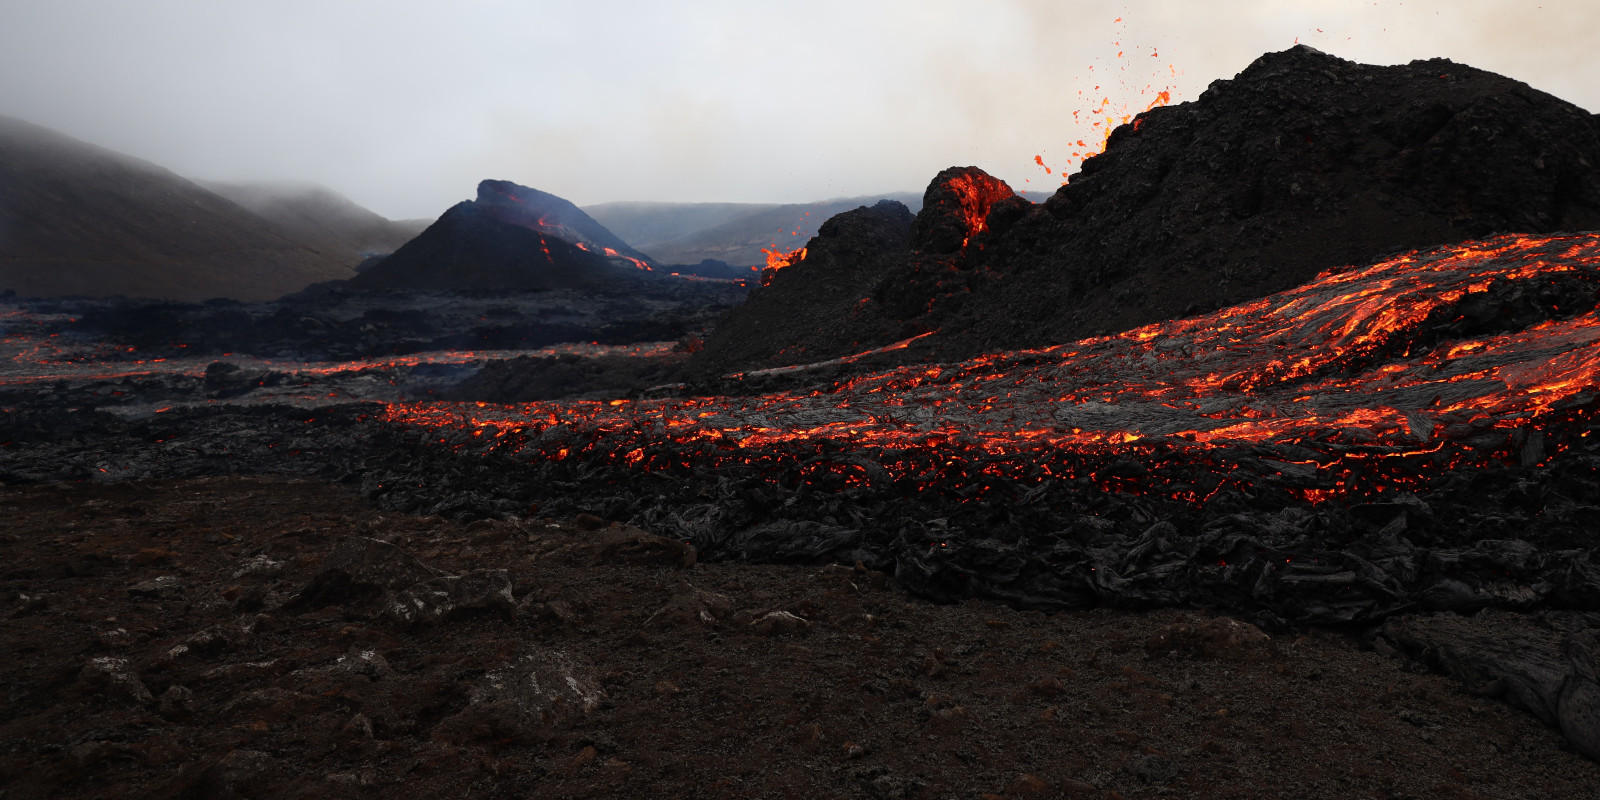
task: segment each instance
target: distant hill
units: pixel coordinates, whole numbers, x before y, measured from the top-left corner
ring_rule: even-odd
[[[633,277],[653,273],[659,265],[564,198],[506,181],[486,180],[479,183],[477,199],[452,206],[439,219],[391,255],[354,277],[348,285],[356,290],[541,290],[565,288],[601,288]]]
[[[271,299],[322,281],[351,277],[355,265],[346,252],[305,245],[286,230],[238,204],[154,164],[101,148],[17,119],[0,116],[0,291],[11,289],[23,296],[122,295],[192,301],[221,297],[249,300]]]
[[[766,264],[763,248],[789,250],[803,246],[829,217],[863,206],[870,206],[883,199],[897,200],[915,211],[920,208],[921,194],[892,193],[798,204],[615,202],[586,206],[583,210],[610,230],[664,264],[691,265],[710,259],[741,267]]]
[[[324,252],[337,254],[350,264],[357,264],[366,256],[391,253],[424,230],[431,221],[424,219],[394,221],[378,215],[330,189],[315,184],[298,182],[261,182],[233,183],[196,181],[199,185],[272,222],[294,239]]]

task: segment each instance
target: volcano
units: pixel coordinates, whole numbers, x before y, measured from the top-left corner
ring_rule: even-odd
[[[948,169],[932,182],[919,213],[888,201],[832,217],[803,250],[774,255],[755,295],[707,341],[695,380],[585,400],[499,404],[446,391],[441,378],[487,358],[475,353],[341,365],[76,365],[100,357],[57,334],[61,309],[14,309],[3,344],[31,374],[0,383],[0,480],[7,484],[96,483],[256,472],[352,484],[382,511],[474,523],[448,550],[463,575],[417,570],[407,597],[457,600],[428,614],[495,643],[545,634],[504,627],[544,618],[574,638],[611,616],[656,663],[664,637],[631,589],[606,587],[629,613],[599,614],[545,591],[554,558],[593,570],[582,548],[684,569],[701,562],[826,564],[841,597],[886,579],[935,602],[986,600],[1036,612],[1185,607],[1239,618],[1164,627],[1136,663],[1114,663],[1123,700],[1153,659],[1205,646],[1201,629],[1252,635],[1330,628],[1504,698],[1559,728],[1577,752],[1599,760],[1600,544],[1600,233],[1559,230],[1598,227],[1596,121],[1587,113],[1506,79],[1440,60],[1371,68],[1301,48],[1268,55],[1192,104],[1152,110],[1111,135],[1107,150],[1041,205],[973,166]],[[532,190],[489,181],[404,249],[357,280],[488,290],[664,279]],[[171,589],[178,570],[126,588],[126,597],[258,615],[259,641],[320,618],[331,641],[362,619],[355,606],[321,607],[360,553],[389,552],[387,564],[415,566],[380,519],[357,541],[284,525],[295,540],[266,548],[311,583],[237,591],[230,607]],[[954,715],[925,681],[966,674],[992,688],[987,646],[879,649],[887,607],[832,617],[761,600],[728,637],[850,625],[849,646],[873,655],[848,714],[893,695],[915,700],[925,723]],[[74,667],[87,688],[113,686],[129,663],[156,677],[179,656],[176,634],[151,645],[151,659]],[[674,614],[715,627],[711,596],[684,580]],[[533,369],[578,376],[593,365],[575,350]],[[315,578],[303,547],[315,541],[344,552]],[[19,616],[49,610],[30,584],[15,592]],[[1095,643],[1082,667],[1129,651],[1122,639]],[[1201,727],[1242,721],[1205,697]],[[128,565],[164,563],[141,531]],[[1264,695],[1228,665],[1207,680]],[[1161,693],[1148,719],[1172,728],[1173,695]],[[1069,683],[1054,679],[1013,696],[1057,697]],[[526,570],[515,581],[472,566],[505,562]],[[483,717],[459,725],[516,747]],[[421,665],[432,652],[397,644],[386,652]],[[628,698],[677,696],[682,687],[663,681]],[[574,542],[537,544],[569,518]],[[84,547],[69,575],[104,569]],[[457,684],[463,661],[448,659],[437,685]],[[664,341],[634,354],[644,360],[675,351]],[[447,551],[422,530],[405,544]],[[1016,648],[1017,663],[1036,663],[1046,650]],[[253,537],[231,545],[240,556],[262,553]],[[723,703],[727,718],[745,716],[743,696]],[[1020,623],[985,623],[987,638]],[[479,382],[515,382],[486,368]],[[182,639],[199,651],[217,635]],[[1263,708],[1263,730],[1284,728]]]
[[[763,291],[769,298],[732,314],[728,329],[781,328],[783,337],[712,339],[697,361],[704,375],[795,364],[848,354],[923,333],[932,333],[901,354],[904,361],[961,359],[1009,349],[1042,347],[1223,308],[1303,284],[1325,269],[1366,264],[1398,252],[1505,232],[1540,233],[1600,229],[1600,127],[1593,114],[1505,77],[1441,59],[1391,66],[1362,65],[1301,46],[1262,56],[1231,80],[1216,81],[1197,101],[1151,109],[1112,133],[1102,154],[1090,159],[1045,203],[1029,204],[974,168],[945,171],[931,183],[914,227],[921,237],[859,261],[876,275],[856,277],[849,300],[828,303],[831,319],[802,335],[770,322],[773,308],[817,308],[809,293],[831,297],[837,290],[826,274],[831,265],[799,263]],[[883,235],[825,244],[853,229],[840,225],[807,243],[807,253],[889,246]],[[991,201],[972,193],[978,185],[997,196]],[[947,198],[970,194],[969,208]]]
[[[577,207],[560,197],[506,181],[486,180],[479,184],[477,198],[454,205],[417,237],[348,283],[355,290],[407,289],[414,290],[539,290],[573,288],[598,288],[625,281],[639,272],[652,273],[659,265],[624,242]]]

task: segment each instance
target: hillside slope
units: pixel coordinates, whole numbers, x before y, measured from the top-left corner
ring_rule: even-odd
[[[391,220],[367,209],[326,187],[309,183],[283,182],[251,182],[245,183],[197,182],[203,187],[274,223],[292,238],[324,252],[335,253],[353,265],[369,255],[392,253],[427,227],[428,219]]]
[[[18,119],[0,117],[0,291],[11,290],[22,296],[122,295],[192,301],[218,297],[253,300],[274,298],[317,282],[351,276],[355,264],[339,254],[304,245],[264,218],[157,165],[95,146]]]

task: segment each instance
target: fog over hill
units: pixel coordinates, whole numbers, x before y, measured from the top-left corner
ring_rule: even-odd
[[[301,241],[293,233],[238,204],[154,164],[98,147],[21,120],[0,116],[0,291],[11,290],[22,296],[120,295],[188,300],[222,297],[250,300],[274,298],[317,282],[351,276],[356,262],[346,254]]]
[[[390,220],[359,205],[331,189],[309,182],[276,181],[272,182],[222,182],[196,181],[199,185],[274,223],[293,238],[325,253],[332,253],[351,263],[359,263],[365,256],[391,253],[423,231],[431,221],[426,219]]]

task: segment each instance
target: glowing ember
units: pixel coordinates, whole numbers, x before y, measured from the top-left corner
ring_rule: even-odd
[[[525,405],[393,404],[386,417],[398,423],[436,428],[457,447],[509,448],[525,459],[581,458],[647,472],[690,470],[737,462],[830,490],[906,480],[912,488],[956,481],[979,499],[992,481],[1032,483],[1085,478],[1107,490],[1159,494],[1200,503],[1228,484],[1232,466],[1217,461],[1211,483],[1176,485],[1161,478],[1164,469],[1207,461],[1220,448],[1271,446],[1277,488],[1309,501],[1414,486],[1458,465],[1511,458],[1535,464],[1562,450],[1566,423],[1591,415],[1600,371],[1600,317],[1591,307],[1600,279],[1600,234],[1549,238],[1507,237],[1405,256],[1373,266],[1325,276],[1306,286],[1212,314],[1041,350],[987,356],[958,364],[904,367],[810,393],[659,401]],[[1547,288],[1577,285],[1591,308],[1515,330],[1429,344],[1427,338],[1474,297],[1511,288],[1531,295]],[[1131,459],[1141,464],[1135,475],[1113,465]]]

